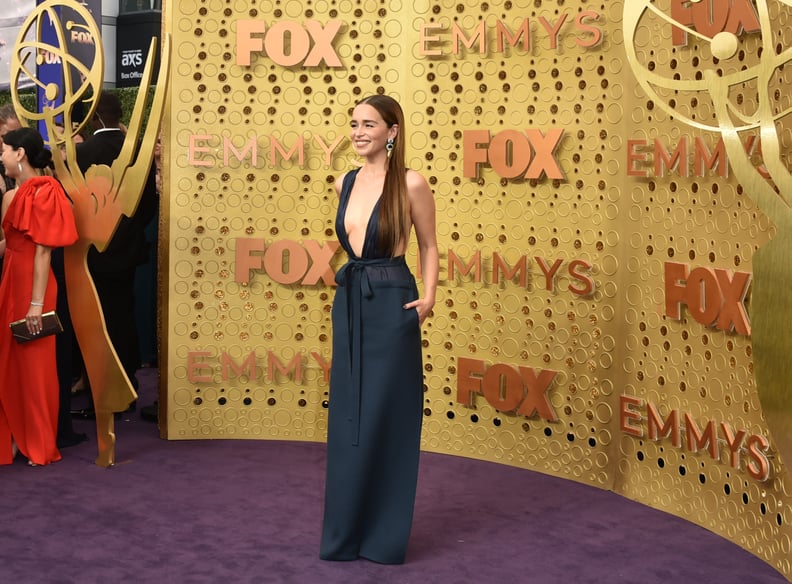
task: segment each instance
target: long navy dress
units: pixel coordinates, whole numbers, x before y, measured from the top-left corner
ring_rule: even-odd
[[[327,560],[352,560],[362,557],[379,563],[394,564],[403,563],[411,526],[417,480],[422,414],[422,365],[420,331],[417,310],[403,308],[404,304],[419,298],[415,280],[402,257],[386,258],[377,253],[378,218],[380,203],[376,204],[368,223],[361,257],[356,256],[349,243],[344,223],[345,212],[358,170],[347,173],[343,181],[336,221],[337,236],[350,258],[335,277],[338,285],[332,310],[333,346],[330,385],[325,506],[320,557]]]

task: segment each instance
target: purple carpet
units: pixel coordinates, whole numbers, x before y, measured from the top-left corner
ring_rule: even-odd
[[[20,456],[12,466],[0,467],[0,499],[3,520],[0,529],[0,584],[75,583],[297,583],[304,584],[393,583],[408,584],[525,583],[548,584],[693,584],[783,584],[787,580],[766,563],[722,538],[692,524],[608,492],[521,469],[437,454],[422,454],[413,533],[405,566],[382,566],[368,562],[330,563],[317,559],[323,493],[324,445],[265,441],[161,441],[156,426],[132,412],[117,422],[117,465],[109,470],[95,466],[96,446],[93,422],[75,422],[75,428],[92,436],[90,442],[63,450],[63,461],[46,467],[28,468]],[[156,370],[140,370],[141,404],[150,404],[156,396]]]

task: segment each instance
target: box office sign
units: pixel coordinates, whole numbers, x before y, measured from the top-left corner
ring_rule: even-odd
[[[119,15],[117,27],[117,58],[116,68],[117,74],[116,83],[117,87],[136,87],[140,85],[151,39],[160,36],[161,22],[161,11],[145,11]],[[159,66],[157,61],[155,69]]]

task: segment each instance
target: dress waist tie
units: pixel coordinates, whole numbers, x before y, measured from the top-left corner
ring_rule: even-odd
[[[407,267],[403,255],[395,258],[378,258],[370,259],[352,258],[337,272],[335,280],[338,285],[347,288],[347,313],[349,336],[349,360],[347,366],[351,382],[351,403],[347,418],[353,425],[353,445],[359,445],[362,381],[362,324],[361,313],[363,298],[369,299],[373,297],[374,293],[370,283],[368,268]]]

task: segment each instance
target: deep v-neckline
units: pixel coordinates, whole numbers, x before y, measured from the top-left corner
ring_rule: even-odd
[[[347,228],[346,217],[355,182],[360,169],[356,169],[349,182],[346,196],[344,201],[342,223],[345,240],[348,253],[357,258],[365,258],[369,254],[376,250],[376,241],[378,233],[378,222],[373,221],[376,216],[378,220],[379,209],[382,198],[382,193],[379,194],[372,208],[367,220],[360,253],[353,249]],[[374,249],[371,248],[372,242],[375,246]]]
[[[355,253],[356,257],[364,257],[367,248],[367,244],[370,239],[373,221],[374,216],[378,214],[380,204],[382,196],[380,195],[372,208],[366,223],[366,226],[362,243],[362,247],[359,254]],[[346,238],[350,248],[354,251],[349,237],[349,233],[346,229],[346,224],[344,221],[344,225]]]

